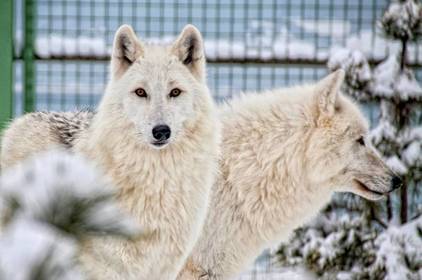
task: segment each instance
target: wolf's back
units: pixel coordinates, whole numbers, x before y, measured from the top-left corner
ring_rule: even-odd
[[[3,169],[13,165],[37,153],[48,150],[54,147],[59,147],[67,149],[72,148],[74,141],[82,131],[88,128],[95,112],[85,110],[84,111],[66,112],[38,112],[30,113],[18,118],[12,122],[2,135],[1,143],[0,166]]]

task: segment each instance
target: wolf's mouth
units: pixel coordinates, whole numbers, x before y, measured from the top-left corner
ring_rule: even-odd
[[[167,140],[163,140],[165,141],[157,141],[152,143],[152,145],[156,147],[156,148],[160,148],[164,146],[169,143]]]
[[[373,199],[378,199],[382,198],[385,194],[386,193],[379,192],[371,189],[366,185],[360,181],[356,179],[354,179],[354,181],[357,187],[361,192],[368,193],[373,197],[375,198]]]

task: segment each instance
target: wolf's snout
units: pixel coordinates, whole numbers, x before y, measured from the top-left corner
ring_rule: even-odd
[[[169,139],[171,135],[171,130],[169,126],[167,125],[156,125],[152,130],[152,134],[154,138],[158,141],[164,141]]]
[[[392,191],[401,187],[403,182],[402,183],[402,179],[398,176],[393,176],[392,180],[391,181],[391,191]]]

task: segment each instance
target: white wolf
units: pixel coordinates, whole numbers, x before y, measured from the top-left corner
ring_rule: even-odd
[[[220,117],[223,122],[223,135],[222,152],[220,160],[220,174],[213,189],[210,208],[202,234],[179,278],[184,279],[212,278],[217,279],[227,279],[237,274],[255,259],[262,249],[286,240],[293,230],[302,225],[318,212],[330,199],[334,191],[354,192],[369,199],[378,199],[399,185],[399,181],[365,140],[367,132],[367,123],[358,109],[350,100],[339,93],[339,88],[344,78],[344,73],[340,70],[314,85],[247,95],[235,100],[220,108]],[[81,114],[80,120],[89,121],[89,117]],[[14,141],[22,141],[15,137]]]
[[[352,192],[371,200],[379,199],[400,185],[400,181],[366,142],[365,138],[368,132],[367,123],[355,104],[338,92],[344,78],[344,72],[339,70],[314,85],[272,91],[260,94],[251,94],[232,101],[220,111],[223,125],[222,156],[220,163],[220,175],[214,187],[209,212],[201,236],[192,253],[179,279],[228,279],[239,273],[257,257],[263,249],[287,240],[294,229],[302,225],[315,215],[330,199],[334,192]]]
[[[96,279],[175,279],[199,235],[207,211],[209,194],[217,168],[219,144],[219,126],[211,96],[206,85],[205,60],[202,38],[197,28],[187,25],[172,46],[166,47],[144,45],[137,38],[131,27],[124,25],[116,32],[111,61],[111,79],[97,112],[94,117],[88,113],[81,113],[77,116],[43,113],[34,113],[15,121],[5,133],[2,145],[2,168],[8,167],[38,150],[46,149],[55,141],[72,147],[75,152],[81,153],[91,159],[107,173],[119,190],[118,198],[122,206],[132,213],[143,229],[149,233],[148,237],[130,242],[108,238],[88,240],[81,254],[81,262],[89,276]],[[57,133],[53,131],[64,123],[70,124],[67,130]],[[77,137],[73,138],[76,126],[85,128]],[[37,125],[28,120],[39,120]],[[43,129],[38,135],[33,131]],[[14,142],[23,138],[27,140]]]

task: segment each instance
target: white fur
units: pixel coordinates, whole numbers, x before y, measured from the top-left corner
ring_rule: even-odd
[[[107,238],[89,240],[81,258],[86,270],[97,279],[174,279],[197,239],[204,220],[208,204],[209,191],[214,177],[218,148],[218,123],[214,115],[212,103],[203,75],[204,70],[196,71],[205,67],[203,55],[187,64],[182,56],[203,54],[202,40],[198,31],[192,26],[186,27],[172,48],[165,48],[144,46],[136,40],[130,28],[124,26],[117,32],[112,61],[112,78],[105,95],[90,127],[76,142],[76,151],[86,154],[108,172],[114,183],[119,189],[119,199],[124,207],[134,215],[144,229],[150,233],[149,237],[130,242]],[[162,123],[166,124],[172,129],[172,136],[168,145],[158,150],[151,146],[151,131],[154,126]],[[121,57],[116,55],[119,44],[130,44],[122,47],[124,52],[135,50],[140,57],[130,56],[128,60],[132,63],[124,73],[124,65],[119,65]],[[168,94],[174,86],[182,89],[182,94],[176,98],[170,98]],[[141,98],[132,92],[141,86],[148,94],[148,98]],[[179,49],[179,41],[188,46],[192,45],[193,53],[188,54]],[[122,35],[123,41],[119,41]]]
[[[110,237],[87,239],[80,255],[81,264],[90,279],[175,279],[199,235],[207,211],[210,189],[216,174],[219,145],[219,126],[213,103],[206,85],[205,72],[205,62],[201,34],[192,26],[187,26],[173,45],[167,48],[143,45],[129,26],[122,26],[116,33],[112,55],[110,82],[96,114],[89,127],[82,132],[75,141],[73,149],[89,158],[107,173],[118,190],[118,198],[121,206],[130,212],[148,234],[138,240],[128,241],[114,239]],[[2,147],[2,169],[40,150],[44,150],[59,141],[49,129],[48,119],[46,124],[37,124],[36,128],[47,128],[42,132],[45,137],[37,138],[35,129],[26,142],[18,139],[33,124],[27,121],[36,119],[36,114],[16,120],[6,132]],[[152,132],[153,126],[165,124],[171,128],[171,136],[164,146],[155,147]],[[170,91],[177,86],[182,92],[179,97],[173,98],[169,96]],[[147,98],[140,97],[134,93],[138,88],[143,88],[148,94]],[[15,139],[23,150],[16,154]]]
[[[223,139],[218,178],[213,189],[209,212],[202,234],[179,279],[197,279],[202,275],[209,273],[207,278],[227,279],[237,274],[249,265],[264,248],[286,240],[294,229],[302,225],[318,212],[329,201],[333,191],[343,191],[354,192],[369,199],[378,199],[382,197],[368,189],[384,193],[391,188],[390,182],[392,174],[370,146],[360,146],[356,140],[367,134],[367,124],[357,107],[348,99],[338,94],[338,90],[344,75],[341,70],[314,85],[275,90],[257,94],[250,94],[234,100],[220,109],[220,117],[223,123]],[[12,135],[22,135],[25,131],[21,125],[18,132]],[[38,122],[27,120],[26,129],[30,131],[30,124]],[[3,157],[10,159],[15,157],[12,151]],[[19,142],[21,138],[15,137],[7,142]],[[355,180],[359,180],[366,185],[365,189]],[[56,142],[53,138],[47,142]]]
[[[319,211],[330,199],[333,192],[338,191],[354,192],[371,199],[379,199],[377,195],[356,185],[355,179],[363,181],[368,188],[384,193],[390,190],[391,172],[370,147],[360,145],[356,140],[367,133],[367,125],[357,107],[348,99],[337,94],[343,79],[343,74],[340,70],[315,85],[305,86],[256,94],[250,94],[232,101],[220,110],[223,126],[222,158],[220,162],[220,176],[216,182],[211,200],[210,209],[202,234],[181,274],[179,279],[229,279],[242,271],[261,253],[263,249],[287,240],[292,231],[305,223]],[[207,277],[199,278],[207,273]]]

